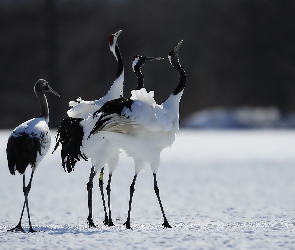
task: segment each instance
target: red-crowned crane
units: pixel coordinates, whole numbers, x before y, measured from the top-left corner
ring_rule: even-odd
[[[112,52],[117,61],[117,72],[115,80],[106,94],[98,100],[92,101],[85,101],[79,98],[75,101],[70,101],[69,104],[70,108],[67,113],[69,116],[63,119],[57,132],[56,143],[54,150],[55,151],[60,144],[62,145],[61,152],[62,165],[65,171],[69,173],[74,170],[73,166],[81,159],[87,160],[87,157],[83,154],[77,154],[77,150],[82,144],[82,140],[84,133],[83,125],[81,125],[81,122],[98,109],[106,102],[115,98],[117,98],[123,95],[124,71],[123,62],[118,43],[118,38],[122,31],[121,29],[108,37],[110,51]],[[88,209],[89,211],[87,219],[89,227],[96,227],[93,221],[92,210],[92,193],[94,173],[94,168],[92,165],[90,173],[89,180],[87,184],[88,196]],[[105,216],[103,223],[108,225],[108,219],[103,190],[103,175],[104,169],[102,168],[100,173],[99,184]],[[76,144],[80,142],[80,146]]]

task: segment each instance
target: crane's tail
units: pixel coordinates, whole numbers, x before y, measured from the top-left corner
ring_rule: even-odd
[[[62,120],[59,128],[57,132],[56,140],[56,144],[54,148],[53,153],[61,144],[61,153],[62,165],[65,171],[69,173],[73,171],[76,163],[82,159],[88,160],[86,156],[81,152],[81,149],[84,133],[83,129],[80,123],[83,120],[80,118],[75,118],[67,117]]]
[[[88,137],[88,140],[91,135],[92,135],[97,133],[101,131],[104,131],[118,133],[126,134],[128,133],[132,133],[132,131],[139,127],[138,122],[134,121],[127,117],[119,115],[115,113],[114,114],[102,115],[93,128]]]

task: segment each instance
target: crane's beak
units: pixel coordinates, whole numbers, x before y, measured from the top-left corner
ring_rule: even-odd
[[[117,37],[121,34],[122,30],[117,31],[115,34],[114,32],[114,37]]]
[[[159,57],[147,57],[145,58],[147,63],[148,62],[149,62],[157,60],[162,60],[165,58]]]
[[[178,52],[179,49],[183,41],[183,38],[176,46],[173,50],[175,53]]]
[[[48,91],[59,97],[61,96],[54,90],[49,86],[48,85],[49,90]]]

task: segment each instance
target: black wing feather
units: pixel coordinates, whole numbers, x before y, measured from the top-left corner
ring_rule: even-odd
[[[21,133],[17,136],[13,136],[13,134],[8,140],[6,151],[7,153],[8,166],[11,174],[14,175],[16,170],[21,174],[23,174],[29,164],[31,165],[35,165],[38,151],[40,155],[41,153],[41,145],[39,139],[36,137],[32,137],[26,133],[24,132],[25,133]]]

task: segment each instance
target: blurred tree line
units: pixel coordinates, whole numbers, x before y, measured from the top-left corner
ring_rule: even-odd
[[[151,63],[144,66],[145,83],[148,90],[154,90],[157,102],[161,103],[173,91],[179,80],[177,72],[171,67],[167,59],[168,53],[181,39],[185,39],[179,53],[181,62],[187,73],[187,87],[181,100],[180,115],[182,119],[194,111],[217,106],[231,107],[242,106],[277,106],[283,113],[295,112],[295,1],[289,0],[169,0],[151,0],[147,1],[131,0],[35,0],[0,0],[0,62],[1,98],[2,116],[0,120],[0,128],[10,128],[39,113],[38,103],[33,92],[33,84],[40,78],[46,79],[55,90],[61,94],[61,99],[47,94],[51,115],[50,127],[57,127],[60,120],[65,116],[69,101],[79,96],[86,100],[98,99],[107,91],[114,79],[116,72],[116,62],[108,47],[108,36],[120,29],[124,30],[119,38],[119,44],[125,65],[125,80],[124,95],[130,97],[130,92],[136,85],[136,78],[130,67],[134,55],[138,54],[146,56],[164,56],[166,60]]]

